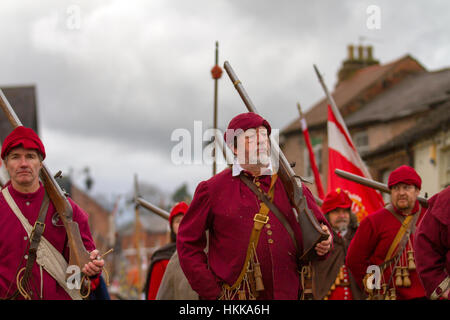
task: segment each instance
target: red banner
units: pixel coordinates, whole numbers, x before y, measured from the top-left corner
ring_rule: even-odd
[[[368,170],[359,155],[352,141],[341,115],[335,115],[331,106],[328,106],[328,121],[327,125],[328,129],[329,160],[328,171],[328,192],[340,188],[348,193],[353,202],[352,210],[356,215],[359,222],[368,215],[376,211],[384,206],[383,198],[380,193],[376,190],[342,178],[333,173],[335,169],[339,169],[367,178],[372,179]]]
[[[314,177],[315,183],[317,188],[318,196],[320,199],[324,199],[324,192],[321,180],[320,175],[315,159],[314,151],[313,151],[307,126],[306,121],[303,117],[302,119],[300,119],[303,134],[305,142],[306,145],[309,153],[310,164]]]

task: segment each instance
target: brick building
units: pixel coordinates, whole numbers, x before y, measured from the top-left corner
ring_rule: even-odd
[[[445,69],[432,72],[428,71],[415,59],[408,55],[386,64],[381,64],[372,58],[372,49],[366,48],[368,54],[364,56],[364,48],[358,47],[359,57],[355,58],[353,54],[354,47],[350,46],[348,59],[344,62],[340,71],[337,84],[333,90],[332,95],[346,123],[355,144],[363,159],[366,163],[373,178],[380,181],[386,181],[389,173],[399,165],[404,164],[415,166],[415,155],[410,140],[408,149],[405,144],[405,133],[415,130],[429,114],[438,108],[443,112],[449,112],[447,102],[450,96],[450,69]],[[321,176],[322,183],[326,191],[328,169],[327,100],[325,96],[305,113],[313,147]],[[283,151],[289,160],[296,163],[294,170],[297,174],[313,179],[299,121],[296,119],[282,131],[280,139]],[[312,186],[310,190],[316,193],[316,187]],[[389,145],[394,140],[396,145]],[[436,126],[442,129],[444,125]]]
[[[37,111],[36,94],[35,86],[31,85],[29,86],[2,86],[1,88],[7,100],[14,110],[17,116],[24,126],[31,128],[37,133],[39,134]],[[0,146],[8,134],[14,129],[4,114],[0,111],[1,114],[0,119]],[[0,161],[0,184],[2,185],[6,183],[9,178],[1,159]]]
[[[170,242],[170,233],[168,221],[140,207],[138,215],[138,223],[136,223],[136,219],[118,229],[118,245],[120,246],[121,266],[127,276],[127,285],[142,288],[146,277],[151,257],[156,250],[162,246]],[[140,271],[138,269],[140,263]]]

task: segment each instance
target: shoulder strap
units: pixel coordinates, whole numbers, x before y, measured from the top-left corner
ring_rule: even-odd
[[[295,238],[294,232],[288,221],[287,221],[285,217],[279,210],[267,197],[264,193],[262,193],[249,177],[241,173],[240,178],[256,195],[259,199],[265,203],[270,210],[277,218],[282,224],[290,236],[298,253],[298,247],[297,242]]]
[[[44,194],[44,198],[42,202],[38,217],[33,228],[30,233],[27,229],[26,231],[29,236],[30,240],[30,244],[28,249],[28,253],[26,265],[24,269],[21,269],[20,273],[24,270],[23,276],[20,281],[22,288],[25,288],[32,275],[32,268],[36,260],[36,256],[38,247],[43,233],[45,228],[45,220],[47,213],[49,205],[49,198],[46,192]],[[20,292],[26,298],[31,298],[27,292],[22,292],[17,288],[15,292],[10,297],[10,299],[15,299]],[[15,203],[12,207],[11,199],[10,195],[8,191],[4,192],[2,190],[5,199],[13,210]],[[27,218],[23,217],[18,217],[20,221]]]
[[[250,262],[258,244],[260,235],[262,229],[269,219],[268,215],[269,209],[264,203],[261,203],[259,212],[255,214],[254,219],[254,224],[250,236],[249,243],[247,248],[246,255],[242,269],[235,282],[231,286],[226,283],[223,284],[224,289],[229,292],[238,288],[239,288],[250,266]],[[269,194],[273,197],[274,190],[274,186],[277,179],[277,175],[273,175],[271,181],[271,185],[269,190]],[[242,174],[241,176],[242,180]]]
[[[386,209],[393,214],[394,217],[400,221],[401,225],[390,247],[389,248],[382,266],[386,265],[395,259],[396,256],[402,253],[405,246],[411,234],[414,232],[416,223],[421,211],[420,206],[418,211],[416,214],[410,215],[406,217],[402,217],[395,213],[391,205],[387,205]],[[396,248],[398,248],[396,253],[394,254]]]
[[[45,229],[45,220],[47,213],[49,205],[49,197],[45,191],[43,202],[42,202],[38,217],[34,225],[30,235],[30,243],[28,251],[28,257],[23,277],[21,280],[21,284],[24,289],[31,277],[32,273],[32,269],[37,257],[37,252],[41,238]]]

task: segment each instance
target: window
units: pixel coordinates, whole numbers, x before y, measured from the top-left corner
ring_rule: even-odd
[[[355,147],[357,148],[358,152],[364,152],[369,150],[369,140],[367,131],[361,131],[354,134],[354,139]]]

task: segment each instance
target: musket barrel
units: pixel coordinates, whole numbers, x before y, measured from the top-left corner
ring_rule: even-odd
[[[370,179],[353,174],[339,169],[335,169],[335,173],[339,176],[346,179],[372,188],[386,193],[390,193],[390,191],[386,184],[381,183]]]
[[[250,112],[257,113],[258,113],[253,103],[244,89],[240,81],[237,77],[228,61],[224,61],[224,68],[229,76],[232,82],[242,99],[245,104]]]
[[[391,193],[391,191],[387,185],[379,182],[347,172],[339,169],[335,169],[335,173],[339,176],[343,178],[360,184],[380,191],[386,193]],[[428,207],[428,200],[422,197],[418,197],[417,199],[424,207]]]
[[[253,112],[254,113],[259,114],[256,108],[248,95],[241,82],[236,75],[234,71],[228,61],[224,61],[224,68],[229,76],[235,87],[241,97],[249,112]],[[295,174],[289,163],[280,149],[278,144],[275,140],[271,134],[270,138],[271,142],[271,146],[274,150],[275,156],[279,156],[280,164],[291,176],[295,176]]]
[[[140,197],[137,197],[136,200],[137,203],[145,208],[150,211],[151,211],[164,219],[169,220],[170,213],[154,205]]]
[[[22,125],[21,121],[15,113],[4,94],[2,90],[0,88],[0,106],[3,110],[5,115],[8,119],[12,126],[15,128]]]

